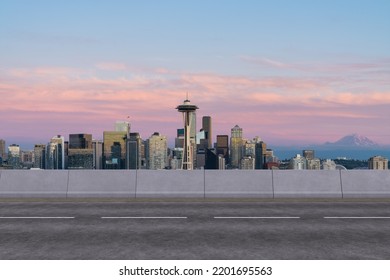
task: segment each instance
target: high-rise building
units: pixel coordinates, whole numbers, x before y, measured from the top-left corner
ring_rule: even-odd
[[[127,169],[141,169],[142,165],[141,151],[142,147],[142,140],[139,133],[130,133],[130,136],[128,141],[127,142],[127,158],[126,162],[127,166]]]
[[[205,134],[205,138],[204,139],[206,140],[207,146],[206,148],[212,148],[212,126],[211,117],[209,116],[203,116],[202,121],[202,128]]]
[[[93,155],[94,169],[103,169],[103,141],[99,140],[92,140]]]
[[[46,169],[65,169],[65,141],[63,136],[59,135],[57,135],[51,139],[47,146],[46,153]]]
[[[315,151],[313,150],[303,150],[303,158],[304,156],[307,160],[311,160],[315,158]]]
[[[35,145],[34,146],[34,157],[33,166],[34,168],[45,169],[46,167],[46,145],[42,144],[37,144]]]
[[[5,140],[1,139],[0,140],[0,159],[1,157],[4,162],[7,158],[6,148],[6,144]]]
[[[167,138],[164,136],[160,135],[160,133],[156,132],[147,140],[146,146],[147,162],[147,168],[150,169],[156,170],[161,169],[165,169],[167,165]]]
[[[240,168],[240,163],[243,156],[243,146],[242,129],[237,124],[235,127],[231,129],[231,136],[230,143],[231,141],[230,148],[230,159],[231,157],[230,163],[233,169],[234,168]]]
[[[258,141],[256,144],[255,151],[255,169],[264,169],[267,147],[266,143],[262,141]]]
[[[182,165],[183,165],[182,169],[187,170],[192,170],[196,166],[195,163],[196,143],[196,113],[195,113],[198,108],[196,105],[192,105],[187,98],[183,103],[183,104],[176,107],[177,110],[183,114],[184,130],[184,149]]]
[[[246,170],[251,170],[255,169],[255,158],[254,158],[250,156],[246,156],[241,159],[241,164],[240,162],[241,169]]]
[[[216,150],[217,148],[217,155],[221,155],[224,157],[225,161],[225,165],[229,163],[229,136],[227,135],[217,135]]]
[[[70,134],[69,137],[69,149],[92,149],[92,135],[90,134]]]
[[[175,148],[183,148],[184,146],[184,129],[177,129],[177,137],[175,139]]]
[[[306,158],[303,157],[299,154],[297,154],[297,156],[291,159],[289,165],[289,169],[299,170],[303,170],[307,169],[307,162]]]
[[[103,165],[104,169],[125,169],[126,151],[127,131],[103,131]]]
[[[368,162],[369,164],[368,168],[370,169],[377,170],[388,170],[388,159],[381,156],[373,156],[375,157],[371,157]]]
[[[21,153],[20,146],[15,144],[11,144],[8,148],[8,165],[12,166],[13,169],[20,169],[21,167]]]
[[[94,169],[94,154],[92,142],[92,134],[69,134],[68,155],[68,169]]]
[[[115,131],[118,132],[126,132],[129,137],[130,129],[130,123],[126,121],[116,121],[115,126]]]

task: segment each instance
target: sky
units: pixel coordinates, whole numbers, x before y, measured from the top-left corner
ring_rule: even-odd
[[[182,118],[175,108],[189,95],[191,102],[199,107],[197,129],[201,129],[201,116],[212,116],[214,138],[218,134],[228,134],[236,124],[243,128],[243,136],[249,139],[259,135],[268,145],[320,144],[329,141],[335,141],[348,134],[359,133],[381,144],[390,145],[390,16],[390,0],[369,0],[307,1],[223,0],[166,0],[162,1],[146,0],[64,0],[0,0],[0,138],[12,143],[27,145],[46,143],[56,134],[91,133],[95,139],[103,139],[103,131],[112,131],[117,120],[130,120],[132,132],[139,132],[144,139],[156,132],[166,135],[172,144],[178,128],[182,127]]]

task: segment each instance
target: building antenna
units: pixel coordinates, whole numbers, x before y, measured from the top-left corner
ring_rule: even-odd
[[[189,100],[188,94],[188,90],[186,93],[186,100]]]

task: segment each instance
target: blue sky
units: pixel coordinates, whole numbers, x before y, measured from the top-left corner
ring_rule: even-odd
[[[134,120],[134,128],[139,130],[145,138],[158,129],[173,139],[176,127],[180,126],[178,113],[173,110],[189,90],[192,101],[200,107],[199,115],[213,115],[216,132],[227,135],[235,124],[242,126],[248,138],[258,135],[271,142],[282,144],[284,139],[310,143],[336,140],[346,134],[356,132],[390,145],[389,125],[390,81],[390,1],[197,1],[36,1],[1,0],[0,19],[0,98],[4,99],[0,111],[0,138],[18,139],[22,136],[16,130],[17,125],[24,124],[30,129],[39,120],[46,127],[45,131],[38,129],[30,131],[33,141],[44,141],[50,135],[92,131],[100,139],[103,130],[110,130],[114,121],[130,114]],[[21,99],[36,100],[41,109],[30,110]],[[96,107],[104,101],[112,111],[102,110],[98,115]],[[263,120],[271,115],[273,120],[268,126]],[[311,133],[300,127],[310,127]],[[152,100],[162,100],[156,104]]]

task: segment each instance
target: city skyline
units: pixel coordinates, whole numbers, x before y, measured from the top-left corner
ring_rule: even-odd
[[[175,108],[189,92],[189,99],[199,106],[198,124],[201,116],[211,116],[213,120],[213,136],[229,134],[231,128],[237,124],[244,129],[244,137],[250,139],[258,135],[271,145],[318,144],[336,140],[351,133],[362,134],[381,144],[390,145],[389,107],[390,103],[390,21],[388,17],[390,1],[325,1],[319,4],[308,1],[273,1],[269,3],[265,1],[185,1],[166,1],[157,4],[150,1],[98,1],[69,1],[62,3],[47,1],[3,1],[0,13],[0,58],[2,62],[0,69],[0,138],[23,146],[44,143],[56,134],[90,133],[97,139],[102,139],[103,131],[112,130],[112,124],[129,116],[133,131],[139,132],[144,139],[157,131],[172,140],[182,122]]]

